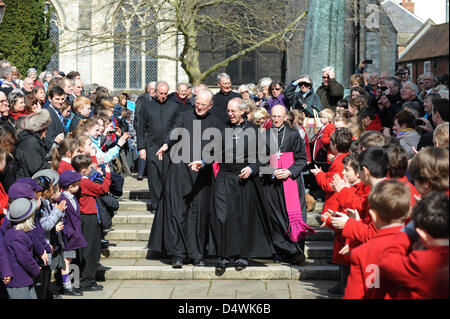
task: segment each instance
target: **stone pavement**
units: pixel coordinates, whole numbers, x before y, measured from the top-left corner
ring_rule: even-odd
[[[327,293],[327,289],[335,285],[335,281],[318,280],[314,281],[282,280],[108,280],[104,282],[98,282],[104,286],[103,291],[97,292],[84,292],[83,297],[62,296],[63,299],[322,299],[339,298],[339,296],[331,296]]]

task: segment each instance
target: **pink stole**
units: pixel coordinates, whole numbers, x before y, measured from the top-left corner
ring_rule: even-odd
[[[299,197],[298,186],[296,181],[289,177],[285,180],[283,182],[284,195],[286,208],[289,220],[289,226],[288,231],[289,237],[294,243],[304,238],[309,234],[314,234],[315,230],[310,227],[303,221],[301,211],[301,206]],[[288,169],[294,162],[294,157],[292,152],[285,152],[287,153],[282,153],[279,160],[277,154],[270,155],[270,164],[274,169],[281,168]]]

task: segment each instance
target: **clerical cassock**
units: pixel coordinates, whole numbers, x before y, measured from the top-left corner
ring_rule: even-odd
[[[242,122],[234,124],[228,122],[222,134],[224,138],[222,142],[222,157],[219,161],[220,168],[214,185],[213,200],[211,215],[211,235],[208,249],[209,255],[219,256],[219,262],[216,267],[217,270],[224,271],[230,259],[235,259],[236,270],[241,270],[247,266],[249,258],[262,257],[272,257],[275,252],[271,243],[268,221],[261,208],[261,197],[257,190],[256,184],[260,163],[255,159],[255,155],[251,148],[256,147],[257,141],[253,138],[248,138],[249,135],[257,138],[258,128],[244,118]],[[251,168],[251,173],[248,178],[241,178],[242,170],[247,167]]]
[[[242,96],[240,94],[232,91],[228,92],[224,92],[221,90],[215,94],[213,98],[213,106],[210,112],[216,117],[220,120],[222,120],[225,124],[228,120],[227,111],[228,102],[232,99],[238,97],[240,98]]]
[[[272,243],[279,256],[284,260],[293,263],[301,263],[304,258],[304,237],[297,241],[290,238],[290,234],[292,230],[292,216],[290,221],[288,210],[293,210],[286,206],[292,203],[292,195],[288,194],[286,180],[277,178],[273,175],[274,170],[265,174],[261,174],[262,179],[264,205],[269,217],[271,228]],[[305,224],[307,220],[307,210],[305,196],[303,179],[301,173],[307,162],[305,147],[302,138],[297,130],[284,124],[279,128],[274,127],[266,131],[266,140],[268,144],[268,149],[270,154],[275,161],[285,155],[292,155],[292,159],[290,163],[287,167],[277,167],[286,169],[290,171],[290,179],[295,181],[294,190],[298,192],[299,208],[301,211],[301,217]],[[303,230],[301,235],[305,235],[306,230]],[[310,228],[306,225],[302,224],[302,227]],[[287,204],[287,200],[291,202]]]
[[[166,153],[162,161],[158,160],[156,153],[163,143],[169,131],[174,125],[177,114],[181,111],[179,105],[172,100],[167,99],[162,102],[155,98],[148,103],[148,107],[143,107],[140,111],[140,118],[138,123],[137,140],[137,150],[146,149],[146,157],[147,173],[150,197],[150,205],[152,210],[155,210],[158,202],[160,198],[163,186],[163,182],[166,177],[170,161]]]
[[[164,185],[163,192],[154,219],[149,240],[148,246],[151,251],[156,251],[172,258],[172,266],[177,269],[183,264],[183,260],[190,259],[194,265],[201,264],[205,254],[208,235],[211,198],[211,185],[213,178],[212,163],[205,163],[199,171],[193,171],[188,164],[202,159],[202,153],[205,146],[210,141],[201,139],[204,131],[209,128],[220,127],[221,121],[209,113],[200,116],[195,109],[190,111],[180,112],[176,118],[174,126],[165,141],[170,150],[176,150],[170,153],[171,162]],[[181,129],[185,132],[179,137],[175,131]]]

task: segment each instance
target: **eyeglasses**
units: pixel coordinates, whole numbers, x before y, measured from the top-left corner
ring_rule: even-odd
[[[281,87],[276,87],[274,88],[273,89],[273,90],[277,90],[278,91],[282,89]]]
[[[301,82],[300,81],[299,86],[311,87],[311,84],[307,82]]]
[[[249,91],[242,91],[240,92],[241,94],[245,93],[249,93]]]
[[[331,77],[327,76],[322,76],[322,79],[329,79]]]

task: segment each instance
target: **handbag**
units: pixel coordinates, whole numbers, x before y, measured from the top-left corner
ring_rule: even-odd
[[[305,118],[304,125],[309,140],[311,141],[313,138],[317,133],[322,126],[322,125],[319,114],[315,108],[312,108],[313,112],[313,118],[307,117]]]

